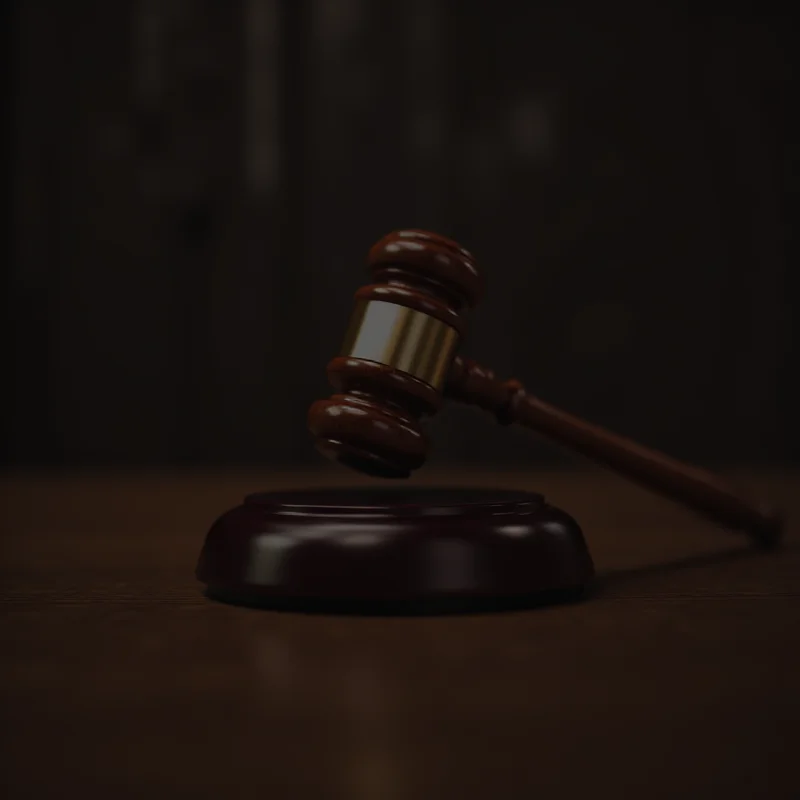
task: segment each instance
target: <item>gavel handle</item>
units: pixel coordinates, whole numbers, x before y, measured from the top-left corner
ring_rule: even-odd
[[[745,532],[761,545],[768,546],[776,544],[782,534],[782,519],[775,512],[752,504],[741,498],[715,476],[701,469],[691,466],[571,415],[528,394],[517,380],[502,382],[489,370],[474,362],[457,357],[453,364],[445,391],[448,397],[477,406],[496,415],[502,424],[518,423],[611,469],[644,487],[682,504],[718,524]]]

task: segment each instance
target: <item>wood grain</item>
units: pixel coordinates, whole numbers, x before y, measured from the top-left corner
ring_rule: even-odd
[[[7,475],[2,484],[2,598],[0,674],[4,739],[0,756],[2,797],[227,798],[431,798],[632,797],[665,798],[798,798],[800,781],[795,765],[800,717],[798,638],[800,627],[800,548],[792,514],[799,510],[800,475],[749,476],[743,484],[776,500],[791,516],[787,544],[778,554],[753,553],[743,541],[605,474],[426,474],[414,482],[504,486],[542,491],[581,521],[600,574],[597,591],[587,603],[525,612],[420,619],[333,617],[260,612],[215,604],[202,597],[192,571],[205,532],[215,517],[250,491],[286,486],[365,482],[346,473],[292,474],[163,474]]]

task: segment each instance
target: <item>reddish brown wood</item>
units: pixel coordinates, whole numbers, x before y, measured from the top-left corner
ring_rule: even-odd
[[[518,381],[499,381],[490,370],[456,356],[443,394],[451,398],[478,406],[495,414],[503,424],[517,422],[610,468],[633,481],[686,506],[720,524],[746,532],[761,544],[774,544],[783,533],[779,514],[743,499],[712,474],[669,457],[578,418],[527,394]],[[441,397],[431,386],[387,365],[351,358],[334,359],[328,367],[329,379],[339,394],[311,406],[308,425],[322,453],[358,470],[382,477],[406,477],[424,462],[428,444],[418,420],[437,411]],[[471,255],[454,242],[423,231],[401,231],[387,236],[370,250],[370,267],[377,282],[363,290],[358,296],[381,299],[428,313],[464,331],[464,310],[479,300],[483,286]]]
[[[782,519],[776,511],[750,502],[741,497],[716,476],[695,466],[689,465],[567,413],[527,393],[517,380],[499,381],[490,370],[472,361],[455,358],[447,389],[448,396],[480,407],[496,415],[501,424],[518,423],[612,469],[637,483],[686,506],[715,522],[747,533],[764,545],[774,544],[782,535]]]
[[[541,495],[522,491],[461,488],[358,487],[259,493],[246,498],[243,504],[222,516],[208,533],[197,568],[197,576],[215,598],[242,604],[327,611],[390,612],[438,612],[537,603],[579,596],[593,576],[592,562],[577,523],[562,511],[546,503]]]
[[[473,307],[481,300],[484,290],[483,279],[477,268],[473,255],[456,242],[441,235],[416,229],[394,231],[375,244],[369,251],[368,264],[376,283],[416,286],[421,281],[428,292],[433,292],[456,304],[455,311]]]
[[[423,464],[428,448],[427,440],[419,424],[420,417],[434,413],[442,403],[441,395],[426,383],[385,365],[363,359],[336,357],[328,366],[328,379],[338,394],[313,404],[308,414],[308,426],[315,438],[318,449],[328,457],[372,475],[404,478]],[[463,334],[465,326],[465,312],[479,300],[482,292],[481,278],[469,252],[445,237],[419,230],[400,230],[387,235],[371,248],[367,264],[375,282],[357,291],[356,299],[379,300],[414,309],[439,319]]]
[[[337,394],[314,403],[309,410],[308,425],[316,440],[317,449],[329,458],[371,475],[390,478],[405,477],[424,463],[428,448],[428,441],[419,423],[420,416],[435,412],[441,403],[441,396],[425,383],[385,365],[360,359],[336,358],[328,365],[328,377]]]
[[[435,479],[449,485],[535,487],[549,499],[568,499],[591,542],[601,590],[594,602],[562,605],[540,611],[397,619],[256,612],[206,601],[192,573],[203,534],[213,518],[248,491],[328,485],[332,473],[170,470],[104,471],[4,474],[0,479],[3,536],[0,563],[0,713],[5,733],[0,754],[0,796],[5,800],[70,797],[85,800],[216,800],[260,797],[284,800],[517,800],[609,797],[654,800],[798,800],[800,785],[796,754],[800,729],[800,651],[791,632],[800,629],[800,528],[791,525],[780,558],[734,545],[692,518],[605,474],[570,472],[446,473]],[[779,497],[794,519],[800,519],[800,475],[794,472],[743,475],[748,485]],[[356,486],[363,478],[344,471],[337,480]],[[415,478],[430,481],[430,469]]]

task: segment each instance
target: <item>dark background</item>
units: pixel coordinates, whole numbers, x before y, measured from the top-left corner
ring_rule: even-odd
[[[763,4],[716,16],[665,2],[476,2],[441,0],[34,0],[3,5],[10,83],[11,244],[4,262],[8,328],[3,380],[6,465],[229,464],[320,464],[304,428],[307,406],[327,392],[324,364],[337,353],[356,288],[365,283],[364,258],[373,240],[398,227],[424,227],[452,236],[474,252],[487,275],[488,293],[463,350],[557,405],[680,457],[711,463],[790,463],[800,456],[794,312],[798,283],[790,238],[789,202],[795,180],[796,138],[788,125],[792,70],[789,20]],[[563,455],[468,409],[449,408],[435,420],[436,461],[491,464],[552,463]]]

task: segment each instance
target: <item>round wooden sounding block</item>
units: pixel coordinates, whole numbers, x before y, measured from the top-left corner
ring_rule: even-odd
[[[580,598],[593,576],[593,565],[580,528],[572,517],[546,502],[540,494],[519,491],[467,488],[367,488],[296,490],[248,495],[240,506],[219,517],[207,535],[196,571],[211,598],[238,604],[290,610],[341,613],[435,613],[525,606]]]

